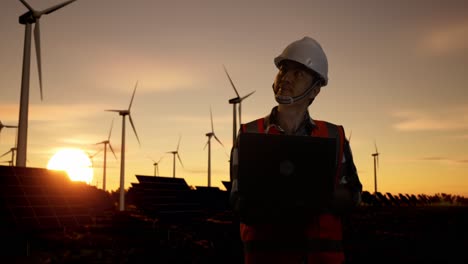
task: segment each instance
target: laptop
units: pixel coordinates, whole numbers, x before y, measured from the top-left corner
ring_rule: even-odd
[[[331,198],[334,187],[336,168],[337,139],[331,138],[322,138],[305,136],[278,135],[254,133],[241,133],[238,140],[238,166],[239,216],[246,223],[284,222],[305,220],[309,217],[315,215],[326,207]]]

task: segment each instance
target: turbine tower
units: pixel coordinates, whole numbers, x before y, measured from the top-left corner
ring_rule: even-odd
[[[125,123],[126,125],[125,118],[128,114],[129,118],[129,119],[137,140],[141,148],[141,144],[136,131],[132,118],[130,114],[130,111],[136,90],[138,83],[138,81],[137,81],[134,89],[130,103],[128,109],[122,110],[104,110],[106,111],[115,112],[119,113],[120,116],[122,116],[122,134],[121,153],[121,157],[120,180],[120,195],[119,210],[124,212],[125,208],[125,204],[124,200],[125,192]]]
[[[27,141],[28,119],[29,98],[30,78],[31,42],[32,24],[35,24],[34,32],[34,36],[38,69],[40,89],[41,100],[43,99],[42,84],[41,52],[40,45],[40,19],[43,14],[47,15],[77,0],[70,0],[46,9],[39,11],[34,9],[24,0],[20,0],[26,7],[29,11],[19,17],[19,23],[25,25],[25,32],[23,56],[22,75],[21,85],[20,108],[19,115],[18,140],[17,145],[18,151],[16,159],[16,166],[25,167],[27,158]]]
[[[105,192],[106,190],[106,177],[107,151],[107,147],[108,145],[115,158],[117,161],[117,158],[113,149],[110,142],[110,139],[113,126],[113,121],[115,120],[112,120],[110,129],[109,134],[107,140],[106,140],[96,143],[96,145],[101,144],[105,145],[104,146],[104,152],[103,171],[103,183],[102,188]]]
[[[204,147],[205,149],[207,145],[208,147],[208,187],[211,187],[211,138],[214,137],[219,143],[224,149],[224,147],[223,143],[219,140],[214,132],[213,121],[211,107],[210,109],[211,127],[211,132],[206,133],[206,135],[208,138],[208,140]]]
[[[3,124],[0,120],[0,135],[3,128],[18,128],[18,126],[8,125]],[[16,142],[15,143],[16,145]]]
[[[372,154],[374,161],[374,185],[375,193],[377,193],[377,169],[379,162],[379,158],[378,158],[380,153],[378,152],[376,143],[374,141],[375,147],[375,153],[372,153]]]
[[[229,99],[229,103],[233,105],[233,146],[234,146],[236,138],[237,132],[237,126],[236,122],[237,122],[236,110],[236,106],[238,103],[239,113],[239,126],[242,124],[241,119],[241,109],[242,101],[254,93],[255,91],[252,92],[242,97],[241,98],[232,80],[227,71],[225,66],[223,65],[224,70],[237,96],[237,97]]]
[[[178,152],[181,138],[181,136],[179,136],[179,138],[176,150],[174,151],[170,151],[166,153],[169,153],[173,154],[173,178],[175,178],[176,166],[176,159],[175,161],[176,155],[179,161],[183,168],[183,164]]]

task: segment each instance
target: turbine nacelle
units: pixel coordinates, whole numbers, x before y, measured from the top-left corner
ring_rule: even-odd
[[[42,14],[41,14],[36,11],[32,12],[30,10],[19,17],[19,23],[22,24],[32,24],[36,23]]]
[[[126,115],[130,115],[130,111],[128,110],[104,110],[106,111],[120,113],[118,114],[122,116]]]
[[[229,99],[228,103],[229,102],[231,104],[237,104],[241,102],[241,98],[239,97],[235,97],[237,98],[233,98]]]

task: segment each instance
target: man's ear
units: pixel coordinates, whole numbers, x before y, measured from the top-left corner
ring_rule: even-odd
[[[322,86],[318,85],[309,93],[308,99],[309,97],[309,106],[311,105],[315,98],[319,93],[321,89],[321,87]]]
[[[319,85],[317,85],[312,91],[310,94],[310,97],[311,99],[316,97],[320,92],[321,90],[321,86]]]

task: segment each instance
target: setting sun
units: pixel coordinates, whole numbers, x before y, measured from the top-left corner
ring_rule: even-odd
[[[66,171],[72,181],[81,181],[90,184],[93,178],[93,170],[91,166],[92,165],[91,161],[84,151],[77,149],[62,149],[55,153],[49,161],[47,167],[48,169],[53,170],[62,170]]]

